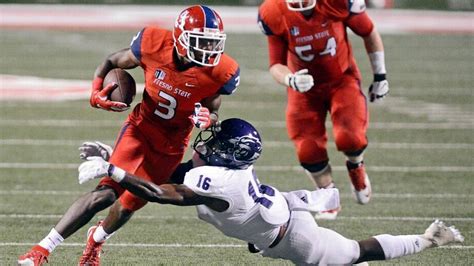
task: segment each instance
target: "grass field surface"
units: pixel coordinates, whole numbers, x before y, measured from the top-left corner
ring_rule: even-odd
[[[365,160],[375,195],[368,206],[360,206],[350,197],[349,182],[344,166],[344,157],[337,152],[330,136],[329,154],[334,168],[334,178],[341,192],[343,209],[338,220],[318,222],[322,226],[333,229],[350,238],[361,239],[378,234],[420,234],[437,217],[456,225],[466,238],[464,245],[429,250],[421,254],[386,262],[373,262],[369,265],[472,265],[474,261],[474,133],[473,87],[474,35],[383,35],[391,91],[383,105],[369,105],[371,125],[368,132],[369,142]],[[77,181],[78,147],[84,140],[101,140],[111,145],[127,113],[111,113],[91,108],[85,99],[65,102],[39,102],[5,101],[0,103],[0,265],[14,265],[18,257],[45,236],[75,199],[95,186],[95,181],[80,186]],[[226,237],[209,225],[196,219],[194,207],[178,207],[149,204],[138,213],[106,243],[102,259],[103,265],[287,265],[286,261],[266,259],[246,251],[246,243]],[[286,102],[285,89],[274,82],[267,70],[267,53],[264,36],[255,34],[230,34],[227,41],[226,52],[238,60],[241,67],[241,85],[235,94],[224,98],[221,110],[221,119],[239,117],[253,122],[260,131],[264,142],[263,154],[256,167],[261,181],[276,186],[282,191],[313,188],[297,161],[293,147],[286,134],[284,115]],[[4,30],[0,30],[0,73],[51,78],[90,80],[96,67],[107,54],[127,46],[135,31],[94,32],[88,31]],[[49,265],[75,265],[81,254],[88,226],[85,226],[56,249],[49,259]],[[353,38],[354,51],[364,77],[363,86],[365,92],[371,80],[370,68],[361,39]],[[130,71],[138,82],[144,82],[140,69]],[[93,225],[106,214],[104,210],[88,224]]]

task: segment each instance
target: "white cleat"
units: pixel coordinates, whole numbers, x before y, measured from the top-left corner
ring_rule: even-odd
[[[358,203],[364,205],[370,202],[371,194],[372,194],[371,185],[369,178],[366,172],[364,163],[362,161],[356,168],[350,169],[349,162],[346,163],[348,170],[349,175],[351,182],[351,190],[354,197]]]
[[[369,178],[367,174],[365,174],[364,182],[365,186],[365,188],[360,190],[356,190],[353,184],[351,182],[351,187],[352,193],[354,197],[358,203],[364,205],[368,203],[369,203],[371,196],[372,192],[371,188],[371,184]]]
[[[456,243],[454,242],[460,243],[464,241],[464,238],[459,231],[453,226],[446,226],[441,220],[436,220],[426,229],[422,237],[433,243],[433,247],[443,246],[452,243]]]

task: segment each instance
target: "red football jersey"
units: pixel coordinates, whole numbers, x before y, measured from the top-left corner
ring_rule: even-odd
[[[298,70],[307,68],[314,78],[316,85],[327,81],[335,80],[347,71],[352,71],[360,80],[360,74],[354,59],[346,30],[347,26],[359,35],[366,36],[372,32],[373,24],[365,12],[365,6],[352,6],[353,2],[359,4],[360,0],[356,1],[338,0],[318,0],[312,15],[308,18],[299,12],[289,10],[285,1],[277,0],[267,0],[260,6],[258,19],[262,31],[269,36],[270,48],[278,47],[277,51],[270,52],[270,64],[280,63],[286,65],[294,72]]]
[[[131,45],[132,52],[140,62],[145,74],[145,89],[142,102],[133,111],[129,118],[134,124],[146,123],[146,134],[155,134],[176,140],[178,146],[183,144],[183,139],[188,139],[193,125],[188,117],[193,113],[195,103],[216,94],[232,94],[238,86],[240,80],[238,63],[230,57],[223,54],[218,65],[213,67],[194,66],[180,71],[175,59],[172,31],[153,27],[147,27],[138,33],[133,39]],[[155,143],[152,145],[160,145]]]

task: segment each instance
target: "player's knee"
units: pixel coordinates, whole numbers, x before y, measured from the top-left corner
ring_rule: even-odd
[[[113,189],[106,187],[102,187],[104,188],[97,189],[91,192],[87,195],[88,199],[88,204],[89,208],[98,212],[112,205],[117,199],[117,195]]]
[[[123,212],[133,212],[138,210],[145,206],[147,203],[147,201],[129,194],[124,194],[119,200],[121,206],[121,210],[123,210]]]
[[[306,140],[301,140],[296,143],[297,149],[297,153],[299,161],[303,164],[307,165],[311,165],[328,160],[328,157],[325,145],[321,144],[317,141],[310,139],[304,139]]]
[[[366,137],[365,134],[359,134],[356,132],[351,131],[347,130],[340,130],[339,132],[335,134],[335,142],[338,150],[341,151],[346,152],[350,152],[363,151],[366,146],[367,146],[368,142]]]
[[[329,161],[330,160],[325,160],[320,162],[314,163],[303,163],[303,161],[300,165],[305,169],[311,173],[318,173],[322,171],[328,167]]]

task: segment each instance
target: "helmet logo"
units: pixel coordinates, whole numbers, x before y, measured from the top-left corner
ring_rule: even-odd
[[[182,12],[179,17],[176,21],[175,26],[184,31],[185,30],[184,28],[186,21],[187,16],[188,18],[189,12],[190,11],[186,10]]]

